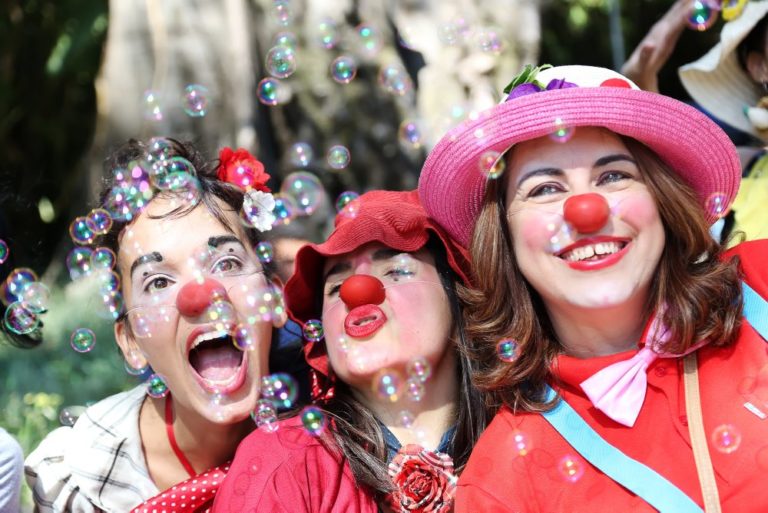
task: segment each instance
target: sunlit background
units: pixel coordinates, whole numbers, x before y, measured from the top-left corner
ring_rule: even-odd
[[[28,268],[46,288],[35,297],[48,312],[40,314],[42,343],[28,350],[0,342],[0,425],[14,435],[27,453],[52,429],[76,415],[79,407],[134,385],[137,379],[126,373],[112,335],[112,316],[101,307],[92,283],[81,278],[70,227],[77,216],[86,216],[95,206],[106,152],[128,139],[165,135],[193,141],[214,159],[220,146],[245,147],[261,158],[272,177],[271,189],[285,193],[282,230],[310,240],[323,237],[338,203],[370,189],[404,189],[416,187],[420,167],[431,146],[450,128],[498,102],[503,88],[525,63],[588,64],[618,68],[651,25],[669,6],[670,0],[439,0],[183,0],[43,1],[4,2],[0,14],[0,283],[17,268]],[[686,100],[675,68],[698,57],[717,40],[718,21],[710,31],[688,30],[660,78],[662,92]],[[291,203],[297,171],[312,174],[302,182],[317,194],[311,214]]]

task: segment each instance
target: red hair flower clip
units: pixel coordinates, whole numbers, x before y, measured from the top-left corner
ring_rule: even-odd
[[[456,488],[457,478],[454,472],[453,459],[448,455],[443,453],[430,451],[416,444],[410,444],[401,448],[389,465],[388,472],[396,490],[390,494],[389,501],[391,508],[398,513],[446,513],[452,509]]]
[[[266,184],[270,177],[265,171],[264,165],[247,150],[242,148],[234,150],[228,147],[223,147],[219,153],[219,158],[220,162],[217,175],[220,180],[237,186],[245,191],[253,189],[264,192],[271,192]]]
[[[275,206],[275,200],[266,184],[271,176],[265,172],[263,164],[248,151],[242,148],[233,151],[230,147],[220,149],[219,157],[220,161],[217,176],[220,180],[237,186],[244,191],[243,205],[241,215],[242,219],[249,225],[262,232],[271,230],[275,220],[274,210]]]

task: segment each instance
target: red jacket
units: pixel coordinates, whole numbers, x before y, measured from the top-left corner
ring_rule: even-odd
[[[459,481],[455,513],[506,512],[591,512],[651,512],[653,508],[583,460],[540,414],[526,413],[515,415],[506,407],[498,413],[477,444]],[[768,414],[768,344],[744,321],[734,346],[726,348],[704,347],[698,351],[699,375],[703,417],[723,513],[768,512],[768,421],[749,411],[744,405],[748,400]],[[626,454],[658,472],[701,506],[703,501],[688,432],[682,375],[682,359],[657,359],[649,366],[647,394],[635,426],[630,428],[615,422],[594,407],[579,386],[581,382],[609,364],[631,358],[637,350],[613,355],[586,359],[559,356],[554,367],[564,386],[557,391],[600,436]],[[768,298],[768,240],[742,243],[727,254],[740,255],[744,280],[764,298]],[[724,453],[713,440],[719,427],[731,424],[741,439],[734,451]]]
[[[345,513],[350,512],[377,513],[377,506],[372,497],[357,485],[348,464],[330,452],[315,438],[306,431],[297,416],[280,422],[279,430],[270,434],[257,429],[241,442],[229,471],[215,498],[213,512],[235,513],[246,512],[295,513]]]

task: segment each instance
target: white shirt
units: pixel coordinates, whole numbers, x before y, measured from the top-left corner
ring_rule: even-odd
[[[60,427],[50,433],[26,459],[25,472],[37,510],[43,513],[56,512],[90,513],[99,511],[112,512],[126,512],[160,492],[149,475],[143,453],[139,427],[139,412],[145,396],[146,385],[141,385],[129,391],[111,396],[88,408],[72,427]]]

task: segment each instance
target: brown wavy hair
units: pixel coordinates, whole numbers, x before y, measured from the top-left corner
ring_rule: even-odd
[[[516,261],[505,212],[507,178],[489,182],[470,245],[474,271],[473,288],[461,287],[460,294],[467,306],[465,310],[471,355],[477,362],[474,379],[479,389],[485,392],[487,405],[493,412],[504,404],[516,411],[541,411],[552,407],[544,400],[544,385],[552,381],[551,364],[562,348],[539,295],[521,273]],[[715,346],[725,346],[734,342],[741,320],[742,299],[737,259],[722,260],[724,247],[714,240],[695,192],[650,149],[633,138],[620,137],[635,159],[647,186],[654,198],[664,226],[666,243],[653,280],[644,315],[648,316],[662,305],[667,305],[661,319],[673,333],[663,350],[679,354],[699,341],[707,339]],[[503,338],[512,338],[519,343],[519,357],[511,363],[503,361],[497,355],[497,342]]]

